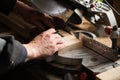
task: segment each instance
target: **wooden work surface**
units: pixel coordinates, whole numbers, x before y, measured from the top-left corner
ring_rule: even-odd
[[[118,67],[114,68],[110,69],[112,68],[108,68],[109,70],[99,74],[96,76],[101,80],[120,80],[120,74],[119,76],[120,71],[120,67]],[[65,37],[62,39],[65,40],[65,45],[68,47],[74,44],[81,43],[81,41],[77,40],[74,36],[70,35],[67,33],[63,34]],[[82,20],[82,24],[78,25],[75,26],[77,27],[84,30],[90,31],[94,31],[95,29],[96,28],[92,25],[90,24],[92,23],[88,22],[85,18],[82,18],[83,22]],[[99,37],[95,39],[99,42],[100,42],[105,45],[109,47],[111,47],[111,41],[109,37]],[[21,25],[22,23],[22,26],[28,26],[30,30],[31,29],[34,27],[30,25],[25,23],[26,22],[20,21],[18,19],[18,23],[19,21],[20,25],[17,26],[20,27],[21,32],[23,30],[25,29],[21,28]],[[120,64],[120,61],[118,60],[119,61],[115,61]],[[18,32],[17,32],[18,34],[20,33]],[[12,17],[14,16],[9,16]],[[15,25],[14,27],[16,27]]]
[[[120,80],[120,67],[116,67],[116,68],[111,69],[105,72],[99,74],[96,76],[100,79],[97,80]]]
[[[102,68],[106,68],[106,71],[104,71],[100,73],[97,75],[96,74],[96,78],[99,78],[96,80],[120,80],[120,73],[119,75],[120,71],[120,68],[119,63],[120,65],[120,60],[116,60],[118,61],[115,61],[115,63],[118,63],[117,67],[113,68],[113,66],[111,66],[111,62],[109,65],[109,63],[105,63],[95,67],[96,68],[101,69]],[[62,52],[73,50],[71,49],[75,48],[79,46],[75,46],[78,44],[80,44],[79,47],[82,46],[81,43],[82,45],[82,41],[81,41],[77,39],[73,36],[65,32],[60,30],[60,31],[63,35],[64,36],[63,39],[64,40],[66,45],[67,45],[67,49],[66,47],[65,50],[62,50],[59,52],[64,53]],[[97,37],[99,38],[95,38],[95,40],[109,47],[111,47],[111,41],[109,37]],[[86,62],[89,64],[88,62],[90,61]],[[98,69],[95,69],[96,71]],[[75,45],[73,45],[74,43]],[[68,48],[69,47],[71,48]]]

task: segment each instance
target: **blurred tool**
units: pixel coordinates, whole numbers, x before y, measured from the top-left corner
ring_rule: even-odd
[[[76,30],[72,28],[76,25],[72,25],[75,24],[80,24],[82,21],[82,19],[80,18],[84,17],[90,22],[95,25],[97,29],[95,33],[98,35],[96,36],[108,36],[108,34],[104,31],[107,25],[108,26],[117,26],[117,23],[115,17],[111,8],[106,4],[101,1],[103,0],[48,0],[47,2],[44,0],[30,0],[33,5],[41,12],[47,13],[51,15],[51,16],[55,16],[60,15],[63,13],[64,13],[69,9],[73,11],[73,13],[66,21],[66,23],[64,20],[56,21],[59,25],[57,26],[62,26],[63,30],[64,30],[72,34],[77,38],[79,38],[79,33],[82,33],[80,32],[87,34],[91,33],[90,32],[86,32],[82,30]],[[85,56],[84,60],[82,60],[82,64],[85,66],[87,66],[87,68],[95,72],[100,72],[104,69],[105,70],[109,69],[106,66],[115,65],[116,65],[115,62],[118,58],[114,52],[115,51],[111,48],[87,36],[83,36],[85,37],[82,37],[82,45],[86,48],[88,49],[88,55],[92,56],[90,57],[86,55]],[[55,63],[51,63],[49,64],[55,67],[51,69],[53,69],[56,67],[62,69],[71,69],[67,66],[62,64],[62,68],[57,62]],[[68,74],[65,77],[65,79],[69,80],[73,78],[70,77],[72,76]],[[70,49],[66,48],[70,51],[71,50],[71,46]],[[110,64],[108,63],[106,63],[106,62],[110,62]],[[90,51],[92,51],[91,55],[90,52]],[[65,70],[61,70],[59,71],[63,71]],[[57,71],[55,72],[59,72],[59,73],[61,72]],[[72,57],[74,55],[73,53]],[[58,60],[61,61],[63,60]],[[92,65],[94,64],[95,66]],[[93,80],[95,79],[90,79]],[[74,47],[73,45],[72,47]],[[81,53],[83,53],[82,51]],[[57,64],[59,65],[56,65]],[[104,65],[101,65],[102,64]],[[75,67],[76,69],[76,66]],[[72,69],[73,71],[73,68]],[[83,79],[83,76],[82,77]]]
[[[120,28],[117,27],[119,26],[112,26],[114,27],[108,26],[105,28],[105,32],[110,35],[110,38],[112,42],[111,48],[117,53],[119,52],[118,49],[118,41],[120,37]]]
[[[119,38],[119,34],[118,27],[117,26],[113,26],[113,27],[111,31],[110,37],[112,41],[112,49],[117,49],[118,45],[117,42]]]
[[[104,0],[48,0],[47,2],[43,0],[30,0],[30,1],[40,12],[44,12],[49,14],[53,16],[53,15],[57,16],[55,15],[59,15],[65,12],[69,9],[71,9],[74,13],[69,17],[67,21],[70,23],[70,22],[72,23],[76,23],[77,21],[80,25],[80,23],[82,19],[81,18],[80,20],[81,16],[83,16],[89,21],[97,27],[96,34],[99,36],[108,36],[104,31],[105,26],[113,26],[117,25],[117,23],[115,17],[111,8],[112,7],[108,7],[110,6],[102,2]],[[74,14],[78,14],[76,15],[79,16],[79,19],[77,19],[78,17],[76,18]]]

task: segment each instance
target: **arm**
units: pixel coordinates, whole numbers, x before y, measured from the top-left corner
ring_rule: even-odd
[[[27,56],[27,52],[24,46],[22,46],[22,44],[14,39],[14,37],[10,35],[6,35],[8,36],[0,36],[0,74],[5,72],[17,65],[23,63],[25,60]]]
[[[64,46],[65,48],[65,46],[62,39],[60,35],[54,33],[56,32],[55,29],[50,29],[36,36],[32,41],[27,44],[23,44],[23,45],[26,49],[28,53],[28,55],[26,59],[26,61],[28,61],[34,59],[42,59],[47,58],[47,57],[52,55],[57,51],[63,48]]]
[[[30,42],[26,44],[23,44],[23,45],[19,42],[15,40],[13,36],[1,36],[0,39],[0,73],[1,73],[5,72],[13,68],[17,65],[21,64],[27,61],[35,59],[42,59],[52,55],[57,51],[64,47],[64,45],[62,40],[60,36],[60,35],[54,33],[57,32],[53,29],[49,29],[49,30],[42,33],[37,36]]]

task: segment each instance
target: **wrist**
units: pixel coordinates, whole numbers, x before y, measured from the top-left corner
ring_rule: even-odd
[[[34,55],[36,50],[30,46],[32,45],[30,44],[24,44],[22,45],[26,48],[27,52],[27,57],[25,61],[29,61],[30,60],[35,59],[35,55]]]

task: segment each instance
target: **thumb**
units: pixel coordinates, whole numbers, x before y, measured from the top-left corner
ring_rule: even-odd
[[[47,33],[52,34],[56,32],[57,31],[53,28],[51,28],[46,31],[44,32]]]

